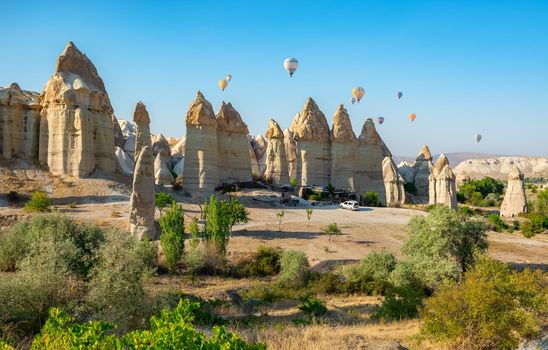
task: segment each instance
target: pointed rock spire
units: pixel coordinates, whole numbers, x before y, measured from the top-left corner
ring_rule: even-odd
[[[514,217],[522,213],[526,213],[528,210],[527,200],[525,191],[524,176],[518,167],[514,164],[513,168],[508,175],[508,183],[502,204],[501,206],[500,215],[506,217]]]
[[[133,176],[133,190],[130,199],[130,228],[131,234],[140,239],[146,238],[152,240],[156,238],[154,222],[155,204],[154,168],[152,151],[151,147],[147,145],[138,153]]]
[[[425,161],[430,161],[432,160],[432,156],[428,147],[426,144],[424,144],[421,149],[420,153],[417,155],[416,160],[418,161],[422,161],[427,160]]]
[[[211,126],[216,127],[216,118],[212,106],[210,102],[206,100],[202,93],[199,90],[196,94],[196,97],[189,107],[186,117],[186,125],[207,126]]]
[[[335,142],[346,143],[357,143],[357,138],[353,130],[351,122],[349,115],[347,111],[342,104],[340,104],[334,116],[333,121],[333,125],[331,134],[332,136],[331,140]]]
[[[283,139],[284,137],[284,133],[277,122],[274,119],[270,118],[269,121],[269,125],[267,130],[265,134],[266,139]]]
[[[133,119],[135,123],[136,134],[135,139],[135,147],[134,154],[136,158],[140,154],[142,149],[147,146],[152,148],[152,146],[149,122],[150,124],[150,117],[145,105],[139,101],[136,105]]]
[[[238,133],[247,135],[249,133],[248,128],[246,124],[242,119],[240,114],[230,103],[226,103],[223,101],[216,118],[217,123],[217,127],[220,131],[224,131],[232,133]]]
[[[291,126],[291,130],[299,140],[304,140],[320,142],[329,142],[330,134],[329,126],[325,115],[321,112],[316,103],[312,98],[308,98],[303,108],[302,112],[297,114],[294,119]]]

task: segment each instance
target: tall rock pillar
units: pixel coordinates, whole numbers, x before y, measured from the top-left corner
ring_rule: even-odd
[[[351,191],[355,191],[355,168],[357,156],[358,141],[352,127],[351,121],[346,109],[340,104],[335,114],[333,120],[333,124],[331,132],[331,182],[334,187],[340,189],[346,189]]]
[[[502,204],[501,206],[500,215],[504,217],[514,217],[522,213],[526,213],[528,210],[524,181],[524,175],[515,164],[508,176],[508,183]]]
[[[284,142],[284,133],[276,121],[270,118],[269,122],[269,126],[265,134],[267,140],[266,161],[265,179],[270,179],[273,183],[278,185],[289,184],[288,165]]]

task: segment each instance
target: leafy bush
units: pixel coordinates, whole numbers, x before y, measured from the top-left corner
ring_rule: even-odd
[[[476,251],[484,251],[487,247],[487,243],[484,224],[478,221],[464,219],[456,212],[445,206],[437,206],[431,210],[428,216],[419,216],[412,218],[407,226],[408,238],[400,250],[406,256],[406,260],[413,268],[422,284],[432,288],[446,278],[458,279],[468,268],[474,264]]]
[[[280,261],[280,273],[277,281],[281,286],[285,286],[291,288],[296,288],[304,286],[307,280],[309,273],[309,262],[304,252],[288,250],[283,252]]]
[[[381,203],[379,198],[379,194],[376,192],[367,192],[363,195],[363,199],[362,201],[365,206],[377,207],[381,206]]]
[[[245,208],[239,201],[233,198],[228,202],[222,201],[222,210],[224,214],[228,217],[228,224],[231,232],[234,225],[239,224],[245,223],[249,222],[249,212]]]
[[[459,214],[460,214],[465,217],[470,217],[474,215],[474,210],[467,206],[459,206],[458,209]]]
[[[459,192],[463,194],[466,199],[470,199],[473,193],[478,193],[484,198],[490,193],[499,195],[503,194],[504,188],[504,184],[502,181],[494,179],[490,177],[485,178],[480,180],[473,180],[473,179],[463,183],[460,187]]]
[[[415,195],[417,194],[417,188],[414,182],[408,182],[404,183],[404,190],[409,193]]]
[[[201,304],[182,299],[174,310],[163,310],[160,316],[153,316],[150,320],[150,330],[136,330],[119,338],[109,333],[116,327],[114,324],[100,321],[90,321],[84,324],[75,323],[73,318],[57,309],[52,309],[50,318],[40,334],[34,341],[31,349],[43,349],[47,350],[60,349],[118,349],[122,348],[137,349],[203,349],[220,350],[224,349],[257,350],[266,349],[265,345],[261,344],[253,345],[247,343],[235,334],[228,332],[226,328],[217,326],[213,327],[210,338],[206,337],[205,333],[197,331],[194,326],[196,312]]]
[[[262,276],[269,276],[278,274],[280,270],[280,263],[282,251],[281,248],[274,248],[262,246],[259,246],[251,258],[243,261],[237,267],[238,273],[242,275],[251,277]]]
[[[501,232],[507,230],[509,227],[503,219],[501,219],[499,215],[495,214],[490,214],[487,219],[489,224],[490,228],[491,229],[497,232]]]
[[[290,186],[294,188],[297,187],[297,179],[295,178],[291,179],[290,180]]]
[[[45,192],[38,191],[33,192],[29,201],[25,203],[25,210],[31,212],[45,212],[50,211],[51,201]]]
[[[284,215],[285,217],[285,212],[286,211],[282,210],[276,213],[276,214],[278,221],[279,226],[278,227],[278,231],[281,231],[281,225]]]
[[[309,318],[309,323],[316,323],[318,317],[325,315],[327,312],[327,308],[324,303],[320,300],[310,296],[305,296],[307,297],[302,298],[298,308],[306,314]]]
[[[356,266],[346,269],[345,274],[348,280],[348,290],[352,292],[363,292],[369,294],[384,294],[384,293],[388,286],[388,278],[389,276],[396,266],[397,262],[393,254],[392,254],[384,250],[382,251],[374,251],[370,253]]]
[[[312,216],[313,210],[312,208],[306,208],[306,212],[307,216],[308,226],[310,226],[310,221]]]
[[[422,289],[413,288],[412,286],[408,285],[407,286],[396,288],[389,288],[386,293],[385,298],[381,305],[374,311],[372,316],[374,319],[385,320],[398,320],[417,317],[419,312],[420,307],[424,298],[424,293]]]
[[[323,233],[329,235],[329,240],[332,241],[334,235],[341,235],[342,233],[342,232],[336,223],[332,223],[327,226],[323,228],[322,229]]]
[[[310,290],[320,294],[332,294],[341,293],[346,291],[346,287],[342,279],[339,275],[332,273],[323,273],[308,286]]]
[[[172,202],[171,208],[160,218],[159,222],[162,229],[162,233],[160,238],[162,249],[165,259],[165,264],[170,271],[172,270],[183,255],[184,251],[184,217],[182,208],[177,203]]]
[[[159,210],[161,215],[163,209],[171,205],[174,201],[173,199],[168,193],[164,192],[160,192],[155,194],[155,204],[156,206]]]
[[[437,292],[426,301],[426,306],[422,315],[423,323],[421,332],[423,337],[430,340],[443,342],[456,348],[469,349],[516,349],[520,340],[538,334],[542,320],[548,314],[548,289],[546,283],[547,274],[538,270],[533,272],[527,269],[522,272],[515,272],[506,264],[487,257],[481,257],[473,269],[465,273],[462,282],[449,281],[443,284]]]
[[[521,231],[523,236],[530,238],[536,235],[543,232],[548,229],[548,216],[536,213],[531,213],[527,215],[528,220],[521,225]]]
[[[143,277],[152,270],[157,258],[157,249],[153,242],[139,241],[128,234],[112,230],[108,233],[106,242],[99,249],[97,253],[99,263],[93,268],[88,286],[89,290],[85,300],[87,308],[94,318],[116,323],[119,331],[123,332],[141,326],[148,317],[150,308],[145,292],[142,287]]]
[[[28,241],[28,224],[25,222],[19,222],[2,235],[0,235],[0,271],[15,271],[17,262],[27,254],[29,242]]]
[[[418,276],[413,265],[407,261],[403,261],[397,263],[395,267],[390,273],[388,277],[388,281],[391,286],[398,288],[409,287],[418,290],[424,290],[425,287]]]
[[[223,256],[226,254],[226,250],[230,234],[230,225],[229,218],[223,210],[223,204],[220,202],[212,195],[209,202],[204,206],[204,214],[206,221],[202,235],[206,242],[206,244],[212,245],[219,254]]]
[[[548,188],[545,188],[545,189],[538,193],[538,195],[534,203],[533,204],[533,208],[534,212],[547,216],[548,216]]]
[[[479,192],[472,192],[466,202],[474,206],[483,206],[483,195]]]

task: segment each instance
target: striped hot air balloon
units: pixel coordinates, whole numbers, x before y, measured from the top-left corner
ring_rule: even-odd
[[[377,120],[378,124],[382,125],[384,121],[384,117],[380,116],[382,117],[378,117]]]
[[[292,77],[294,73],[297,69],[299,64],[298,60],[295,58],[286,58],[284,62],[284,66],[285,70],[289,73],[290,77]]]
[[[365,91],[363,87],[354,87],[352,91],[353,96],[356,98],[357,102],[361,102],[360,101],[363,97],[365,95]]]

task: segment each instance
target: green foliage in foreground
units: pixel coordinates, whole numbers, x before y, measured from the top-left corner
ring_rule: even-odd
[[[45,192],[40,191],[33,192],[29,201],[25,203],[25,210],[32,212],[45,212],[50,211],[51,201]]]
[[[473,269],[465,273],[461,282],[451,281],[447,282],[430,298],[426,302],[426,306],[422,315],[423,323],[421,333],[424,338],[444,343],[458,349],[516,349],[521,339],[532,337],[539,333],[542,319],[548,316],[548,293],[547,274],[538,270],[533,272],[527,269],[522,272],[511,271],[509,265],[487,257],[481,257]]]
[[[174,201],[173,199],[168,193],[164,192],[160,192],[155,194],[155,204],[158,209],[159,209],[161,215],[163,209],[171,205]]]
[[[181,300],[176,308],[172,310],[163,310],[160,316],[153,316],[150,321],[150,330],[137,330],[118,337],[112,334],[112,330],[116,328],[116,324],[98,321],[92,321],[82,324],[76,323],[73,318],[56,308],[50,309],[50,317],[40,333],[34,340],[31,349],[119,349],[123,348],[132,349],[194,349],[223,350],[235,349],[242,350],[255,350],[266,349],[265,345],[261,344],[253,345],[247,343],[235,334],[227,331],[224,327],[215,326],[212,331],[212,335],[208,338],[205,333],[197,331],[193,325],[196,310],[200,307],[198,303],[191,302],[187,300]]]
[[[379,207],[381,206],[381,202],[379,198],[379,194],[376,192],[369,191],[371,192],[367,192],[363,195],[363,199],[362,201],[365,206],[375,207]]]
[[[307,257],[303,252],[290,250],[283,252],[280,262],[280,273],[277,282],[282,286],[297,288],[304,286],[309,275],[309,263]]]
[[[173,201],[171,206],[160,219],[159,222],[162,229],[162,233],[160,238],[166,266],[171,271],[182,257],[184,252],[184,217],[182,207]]]

